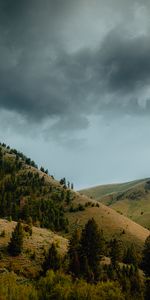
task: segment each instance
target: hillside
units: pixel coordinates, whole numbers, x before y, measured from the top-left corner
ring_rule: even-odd
[[[134,243],[140,249],[144,242],[146,238],[150,233],[147,229],[134,222],[128,218],[118,213],[114,210],[109,207],[102,204],[95,200],[91,200],[91,204],[85,208],[85,210],[72,213],[70,212],[67,213],[67,217],[69,221],[70,227],[72,230],[77,227],[78,228],[82,228],[84,224],[88,221],[89,218],[94,217],[94,218],[101,229],[103,229],[105,236],[109,239],[115,237],[121,239],[125,243]],[[74,199],[74,203],[77,205],[79,203],[86,206],[89,201],[89,198],[83,195],[77,194],[77,198]]]
[[[73,184],[67,183],[65,177],[58,181],[42,167],[39,169],[33,161],[15,149],[11,149],[3,144],[0,148],[0,299],[7,300],[11,298],[17,300],[73,299],[109,299],[114,295],[113,299],[125,299],[122,295],[126,295],[126,299],[137,299],[141,300],[142,291],[139,286],[144,286],[144,274],[131,264],[140,264],[142,257],[142,252],[145,240],[150,235],[150,231],[117,212],[113,209],[99,202],[73,190]],[[16,231],[16,223],[18,219],[20,231]],[[15,248],[19,248],[19,252],[13,252]],[[126,255],[132,250],[130,257]],[[128,283],[124,290],[124,282]],[[76,228],[80,230],[74,232]]]
[[[118,212],[147,228],[150,228],[150,183],[149,179],[145,179],[141,180],[138,180],[130,182],[119,184],[104,185],[95,187],[80,191],[82,193],[97,200],[106,205],[112,208]]]
[[[77,227],[82,228],[89,218],[94,217],[100,227],[108,238],[117,237],[127,243],[131,243],[133,242],[140,248],[142,247],[145,240],[150,232],[137,224],[119,214],[110,208],[90,198],[83,196],[79,193],[72,190],[66,184],[66,180],[62,178],[61,183],[56,180],[41,168],[41,170],[38,169],[34,162],[20,153],[1,144],[0,159],[0,217],[7,219],[11,218],[16,222],[20,217],[26,223],[30,217],[34,226],[38,227],[47,228],[60,234],[69,237],[74,228]]]
[[[66,254],[68,241],[63,237],[56,234],[49,230],[42,228],[32,227],[32,236],[27,235],[29,234],[24,233],[24,241],[23,252],[19,256],[13,257],[8,255],[7,250],[8,243],[10,240],[11,235],[16,225],[16,222],[3,219],[0,219],[0,256],[1,254],[0,261],[0,272],[11,271],[13,270],[16,273],[22,276],[29,278],[33,278],[37,276],[41,270],[41,265],[43,261],[45,252],[49,249],[50,245],[54,242],[57,245],[59,253],[63,255]]]

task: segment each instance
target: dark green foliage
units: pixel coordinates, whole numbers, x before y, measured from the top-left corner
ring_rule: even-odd
[[[114,268],[116,268],[118,264],[119,261],[121,261],[123,254],[123,250],[121,241],[116,239],[115,237],[114,239],[110,241],[110,255],[109,253],[111,260],[111,262]]]
[[[70,239],[69,244],[68,252],[69,260],[69,271],[74,275],[78,277],[80,274],[80,262],[79,258],[80,242],[80,238],[79,231],[77,230],[75,230]]]
[[[146,300],[150,300],[150,278],[148,278],[145,283],[145,295],[144,299]]]
[[[66,198],[66,189],[57,187],[57,189],[53,188],[50,184],[45,182],[44,176],[40,177],[39,173],[34,170],[34,172],[29,169],[24,168],[25,163],[34,166],[34,163],[23,155],[15,150],[9,150],[9,155],[4,155],[4,149],[0,146],[0,216],[5,218],[12,217],[13,220],[17,221],[21,219],[27,222],[27,220],[32,216],[33,225],[40,224],[41,227],[45,227],[54,230],[58,231],[62,230],[66,231],[68,227],[68,222],[64,215],[64,211],[62,203]],[[71,201],[71,194],[68,194],[68,200],[66,201]]]
[[[83,276],[82,277],[91,282],[96,281],[97,281],[100,275],[100,260],[104,253],[105,245],[105,241],[103,236],[103,232],[98,229],[98,226],[93,218],[87,222],[87,223],[81,233],[81,237],[80,238],[78,230],[75,230],[70,240],[69,245],[68,255],[69,257],[69,271],[77,277]]]
[[[144,247],[143,254],[142,267],[146,276],[149,277],[150,277],[150,237],[149,235],[145,242]]]
[[[129,246],[125,251],[123,261],[124,263],[129,264],[137,265],[138,263],[138,259],[136,250],[134,245],[133,244]]]
[[[72,199],[71,198],[71,194],[70,190],[67,190],[66,193],[66,201],[67,205],[69,205]]]
[[[16,226],[12,234],[12,236],[10,242],[8,246],[8,250],[10,254],[10,255],[15,256],[19,255],[22,251],[23,247],[23,228],[21,222],[19,221]]]
[[[85,210],[85,206],[83,206],[83,205],[79,203],[77,206],[75,206],[71,205],[69,209],[69,212],[73,212],[84,211]]]
[[[61,179],[60,180],[60,184],[64,186],[66,188],[67,188],[66,183],[66,178],[65,177]]]
[[[59,269],[60,267],[60,255],[59,255],[56,247],[54,243],[52,243],[51,248],[50,246],[49,251],[45,258],[43,265],[43,274],[46,274],[47,271],[51,269],[53,269],[55,271]]]
[[[120,285],[124,295],[125,295],[125,299],[140,300],[144,299],[143,298],[143,286],[142,281],[140,277],[139,272],[137,267],[132,265],[129,266],[125,265],[121,266],[118,264],[115,268],[111,265],[106,266],[106,274],[107,272],[106,278],[112,281],[117,281]]]

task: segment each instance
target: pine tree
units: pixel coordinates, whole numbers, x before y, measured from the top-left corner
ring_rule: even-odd
[[[138,262],[136,250],[133,244],[130,246],[129,246],[125,252],[124,257],[124,263],[129,264],[137,265]]]
[[[16,226],[12,234],[12,236],[10,242],[8,246],[8,250],[11,255],[15,256],[19,255],[22,251],[23,247],[23,228],[21,222],[22,221],[19,221]]]
[[[144,247],[143,254],[142,265],[144,272],[147,277],[150,277],[150,237],[149,235],[145,242]]]
[[[88,265],[88,269],[89,269],[91,274],[92,272],[95,280],[99,276],[99,271],[100,259],[104,252],[104,241],[103,232],[98,229],[98,226],[93,218],[92,217],[87,223],[82,231],[80,243],[80,256],[81,270],[84,274],[84,267],[83,262],[86,261],[85,256],[87,260],[86,264]]]
[[[122,254],[122,248],[121,241],[120,241],[115,238],[114,239],[110,241],[110,252],[111,262],[114,268],[116,268],[118,264],[118,261],[120,261]]]
[[[79,244],[80,240],[79,231],[77,230],[75,230],[69,242],[68,254],[69,258],[69,271],[76,276],[79,276],[80,272],[80,268],[79,253]]]
[[[59,255],[56,247],[54,243],[52,243],[51,248],[50,246],[48,254],[45,258],[45,260],[43,264],[43,273],[45,274],[49,269],[53,269],[55,271],[59,269],[60,267],[60,255]]]

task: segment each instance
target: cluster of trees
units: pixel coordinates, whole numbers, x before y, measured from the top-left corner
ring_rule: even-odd
[[[7,155],[5,155],[4,149],[0,147],[0,217],[11,218],[17,221],[21,218],[23,220],[27,221],[30,216],[34,224],[39,226],[49,228],[58,231],[63,230],[68,231],[68,221],[64,215],[63,202],[65,201],[68,205],[71,200],[71,196],[70,191],[62,188],[55,188],[48,183],[45,182],[44,176],[41,177],[38,172],[33,172],[29,170],[25,170],[22,164],[21,160],[17,160],[18,154],[13,150],[15,157]]]
[[[70,181],[66,181],[66,180],[65,176],[64,178],[60,179],[60,184],[63,185],[64,188],[72,189],[73,191],[74,187],[73,183],[70,183]]]
[[[112,295],[112,299],[124,299],[148,300],[150,295],[149,276],[150,278],[150,236],[146,239],[143,252],[142,264],[141,265],[145,274],[145,285],[139,272],[136,256],[134,251],[134,247],[130,247],[126,250],[124,258],[126,260],[126,264],[119,265],[120,248],[119,243],[115,238],[109,244],[109,252],[108,249],[108,244],[105,240],[103,232],[99,230],[97,225],[94,219],[90,219],[85,226],[80,234],[78,230],[75,230],[70,239],[69,243],[68,252],[66,256],[62,258],[58,252],[56,245],[52,243],[42,265],[42,276],[38,284],[40,288],[37,294],[38,299],[108,299]],[[22,252],[24,231],[20,220],[15,228],[8,246],[9,253],[14,256],[18,255]],[[102,257],[109,253],[112,262],[109,264],[102,264],[101,261]]]
[[[98,286],[105,282],[107,287],[108,282],[113,286],[116,281],[118,284],[120,293],[119,297],[123,298],[117,298],[117,294],[114,293],[114,299],[137,299],[141,300],[144,299],[149,300],[149,281],[148,276],[150,276],[150,265],[149,261],[150,257],[150,237],[146,240],[143,254],[142,265],[146,278],[145,285],[139,272],[137,254],[133,245],[129,246],[123,253],[121,243],[115,239],[114,239],[108,243],[104,240],[103,232],[99,230],[93,218],[87,222],[80,235],[79,230],[75,230],[69,242],[69,245],[66,264],[66,257],[62,262],[55,245],[53,243],[51,246],[43,264],[43,275],[50,269],[56,272],[64,270],[65,265],[65,272],[70,275],[74,282],[86,282],[87,288],[94,286],[95,292]],[[104,255],[109,255],[111,262],[110,264],[102,264],[101,260]],[[124,264],[119,263],[121,256],[124,260]],[[93,299],[100,299],[96,293]],[[92,295],[88,295],[86,299],[92,299]],[[46,281],[48,279],[42,279]],[[105,293],[103,297],[105,298]]]
[[[55,272],[51,270],[47,272],[46,276],[42,278],[35,284],[26,281],[19,278],[13,273],[8,273],[0,275],[0,296],[2,300],[6,300],[10,299],[17,300],[55,300],[53,299],[62,300],[110,300],[108,299],[117,300],[125,300],[120,288],[116,282],[109,282],[101,283],[101,282],[96,285],[89,284],[85,281],[81,279],[73,282],[71,276],[65,274],[60,271]]]

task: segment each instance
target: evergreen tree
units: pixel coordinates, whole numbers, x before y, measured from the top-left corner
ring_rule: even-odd
[[[98,229],[98,226],[93,218],[92,217],[87,223],[82,231],[80,243],[80,256],[81,270],[84,274],[84,270],[85,266],[83,264],[84,261],[86,261],[86,265],[88,265],[88,269],[94,274],[94,279],[96,279],[99,273],[100,258],[104,253],[104,241],[103,232]]]
[[[80,268],[79,253],[79,244],[80,240],[79,231],[77,230],[75,230],[69,242],[68,257],[69,255],[69,271],[75,275],[75,276],[79,276],[80,272]]]
[[[129,246],[125,252],[124,257],[124,263],[129,264],[137,265],[138,262],[136,250],[133,244],[130,246]]]
[[[19,255],[22,251],[23,245],[23,228],[21,222],[22,221],[19,221],[16,226],[12,234],[12,236],[10,242],[8,246],[8,250],[11,255],[15,256]]]
[[[143,254],[142,265],[144,272],[147,277],[150,277],[150,237],[149,235],[145,242],[144,247]]]
[[[110,252],[111,262],[114,268],[116,268],[118,264],[118,261],[120,261],[122,256],[122,248],[121,241],[120,241],[115,238],[114,239],[110,241]]]
[[[52,243],[51,248],[50,246],[48,254],[45,258],[45,260],[43,264],[43,273],[45,274],[49,269],[53,269],[55,271],[59,269],[60,267],[60,255],[59,255],[56,247],[54,243]]]

